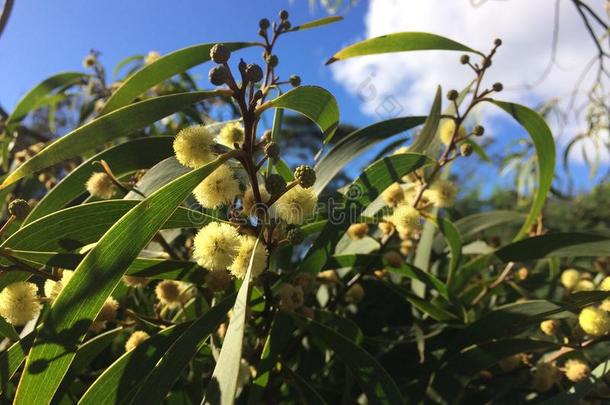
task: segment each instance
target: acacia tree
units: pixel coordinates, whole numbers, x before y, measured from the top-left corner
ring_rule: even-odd
[[[601,260],[592,260],[610,253],[610,239],[590,233],[546,233],[540,214],[554,178],[555,158],[554,138],[541,115],[524,106],[494,98],[503,90],[501,82],[485,89],[483,79],[502,43],[497,39],[487,54],[435,34],[404,32],[358,42],[336,53],[327,63],[374,54],[425,50],[462,52],[460,63],[474,75],[461,91],[448,90],[445,104],[439,87],[427,116],[399,117],[358,129],[334,141],[339,123],[339,108],[332,94],[319,86],[303,85],[296,74],[282,81],[274,46],[283,36],[340,20],[333,17],[293,26],[283,10],[277,22],[259,21],[259,42],[194,45],[163,56],[155,54],[126,60],[119,68],[135,63],[121,82],[110,84],[95,52],[84,60],[93,73],[67,73],[48,78],[23,97],[4,123],[5,138],[28,136],[29,116],[65,100],[76,100],[75,127],[63,136],[21,154],[6,143],[11,171],[3,178],[2,193],[13,196],[1,234],[0,331],[6,338],[0,357],[0,387],[4,398],[20,404],[62,402],[97,403],[281,403],[285,402],[332,403],[476,402],[548,399],[565,402],[605,395],[595,383],[606,374],[608,353],[603,343],[610,330],[610,283]],[[486,129],[467,120],[472,109],[480,103],[502,109],[524,127],[536,150],[536,190],[528,211],[485,211],[452,222],[448,209],[455,203],[459,186],[448,181],[453,161],[483,154],[478,141]],[[285,111],[300,113],[316,124],[323,142],[314,167],[299,164],[292,170],[281,144]],[[410,130],[415,140],[377,158],[347,187],[330,188],[343,167],[377,143]],[[185,71],[210,60],[215,64],[208,75],[214,89],[201,92]],[[237,58],[238,51],[251,46],[263,49],[263,66]],[[39,198],[41,180],[48,190],[35,205],[16,197]],[[272,114],[272,129],[263,132],[260,119]]]

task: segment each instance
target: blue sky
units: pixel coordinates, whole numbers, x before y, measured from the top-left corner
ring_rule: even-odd
[[[295,24],[326,16],[325,10],[311,10],[308,1],[263,0],[217,1],[185,0],[170,3],[159,0],[134,1],[116,0],[95,1],[65,0],[57,2],[38,0],[17,0],[8,26],[0,39],[0,104],[9,111],[24,93],[47,76],[61,71],[82,70],[82,59],[92,48],[102,52],[101,60],[110,69],[126,56],[156,50],[164,54],[180,48],[199,43],[210,42],[257,40],[258,22],[261,17],[276,18],[279,8],[286,8],[290,13],[290,19]],[[397,3],[390,0],[377,0],[370,3],[362,0],[344,13],[345,21],[320,28],[291,34],[281,39],[276,50],[280,58],[279,74],[285,78],[294,73],[300,74],[304,84],[317,84],[329,89],[339,101],[342,122],[359,126],[373,123],[378,119],[355,93],[354,84],[366,79],[356,65],[355,69],[349,66],[333,70],[323,65],[326,59],[344,46],[371,35],[378,35],[375,20],[380,8],[388,14]],[[398,82],[398,86],[388,89],[394,94],[403,94],[418,101],[417,105],[427,105],[429,96],[433,93],[437,77],[422,79],[426,96],[413,97],[413,77]],[[522,135],[520,130],[505,120],[493,118],[494,130],[510,133],[509,139]],[[588,179],[585,167],[576,163],[578,188],[587,188],[595,182]],[[407,100],[402,115],[411,115],[423,113]],[[205,82],[209,65],[194,68],[193,73]],[[257,61],[261,56],[258,50],[240,53],[249,61]],[[488,178],[488,189],[497,182],[494,172],[485,167]],[[402,60],[392,55],[393,69],[400,71]],[[392,16],[401,21],[408,20],[409,13],[402,11]],[[431,25],[423,25],[421,29],[435,32],[444,28]],[[410,73],[422,74],[435,68],[424,66]],[[396,71],[384,71],[381,64],[381,80]],[[395,23],[381,21],[382,28],[391,29]],[[416,61],[420,54],[410,54],[403,57]],[[519,3],[525,0],[514,0],[506,3]],[[488,43],[494,38],[491,31]],[[536,102],[536,97],[526,100]]]

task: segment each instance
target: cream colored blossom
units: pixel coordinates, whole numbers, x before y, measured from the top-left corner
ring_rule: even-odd
[[[214,160],[216,156],[212,149],[215,144],[214,136],[204,125],[196,125],[181,130],[177,135],[173,143],[173,147],[177,160],[183,165],[192,168],[198,168]]]
[[[445,119],[441,124],[439,130],[439,135],[441,142],[445,145],[449,145],[455,130],[455,121],[452,119]],[[463,126],[460,126],[458,133],[458,137],[463,137],[467,134]]]
[[[225,270],[232,264],[240,249],[240,237],[236,229],[230,224],[218,222],[212,222],[200,230],[194,238],[194,250],[193,255],[199,265],[211,271],[221,270]]]
[[[197,201],[205,208],[216,208],[225,205],[230,204],[233,200],[240,192],[239,182],[235,177],[233,170],[227,165],[223,164],[206,177],[194,190],[193,193]]]
[[[271,212],[274,217],[279,218],[292,225],[299,225],[303,223],[307,217],[311,216],[315,213],[317,202],[317,196],[313,188],[304,188],[299,185],[297,185],[285,193],[271,207]]]
[[[15,326],[21,326],[33,319],[40,313],[41,307],[37,294],[38,289],[36,285],[28,282],[21,281],[7,285],[0,293],[0,315],[9,323]]]
[[[180,297],[181,291],[180,286],[177,281],[171,280],[162,280],[155,288],[155,294],[158,301],[163,305],[172,307],[180,304]]]
[[[134,349],[145,341],[150,338],[149,334],[143,331],[135,331],[130,336],[125,344],[125,348],[126,352],[128,352]]]
[[[412,231],[417,230],[421,228],[420,217],[419,213],[416,209],[409,205],[402,205],[395,209],[391,218],[392,222],[400,233],[408,233]]]
[[[404,192],[400,184],[394,183],[382,192],[382,199],[388,206],[395,207],[405,201],[405,197]]]
[[[104,172],[97,172],[92,174],[86,183],[86,189],[92,196],[103,199],[109,199],[113,197],[117,191],[117,187],[112,180],[109,175]]]
[[[257,204],[252,187],[253,186],[248,186],[245,191],[242,199],[243,211],[248,216],[256,215],[259,211],[264,213],[264,207],[257,207],[256,203]],[[261,196],[262,204],[266,204],[271,197],[264,186],[259,186],[259,191]]]
[[[51,279],[47,279],[44,284],[44,293],[47,298],[52,302],[55,300],[61,291],[73,276],[74,272],[70,270],[63,270],[60,281],[56,281]]]
[[[423,196],[429,201],[438,207],[450,207],[455,204],[455,200],[457,193],[457,189],[453,183],[449,181],[445,180],[437,180],[426,190],[424,192]]]
[[[144,63],[147,65],[152,63],[159,59],[161,56],[161,55],[158,51],[152,50],[148,52],[144,59]]]
[[[253,278],[260,275],[267,266],[267,258],[268,254],[262,241],[259,241],[257,245],[256,243],[257,239],[253,236],[249,235],[242,235],[240,238],[240,245],[238,253],[233,262],[229,267],[229,271],[237,278],[244,278],[248,268],[253,251],[254,251],[253,265],[251,273]],[[256,249],[254,248],[256,244]]]
[[[575,359],[569,359],[564,365],[564,373],[567,379],[573,382],[579,382],[585,379],[589,375],[590,371],[589,366],[585,363],[579,360]]]
[[[90,328],[93,332],[98,333],[106,327],[108,321],[112,321],[116,319],[119,303],[112,297],[108,297]]]
[[[365,223],[358,223],[350,225],[350,226],[347,231],[347,234],[350,239],[354,240],[358,240],[364,238],[367,234],[369,230],[369,226]]]
[[[244,130],[241,124],[236,122],[232,122],[224,126],[220,131],[216,139],[217,142],[230,148],[234,148],[234,143],[242,144],[244,141]]]

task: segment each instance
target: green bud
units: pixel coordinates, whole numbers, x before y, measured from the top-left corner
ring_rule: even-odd
[[[266,179],[265,186],[270,195],[277,195],[282,193],[286,188],[286,182],[282,176],[277,174],[270,174]]]
[[[264,151],[266,156],[267,156],[272,159],[274,159],[278,157],[280,153],[280,148],[278,144],[274,142],[269,142],[265,147]]]
[[[210,52],[210,56],[213,61],[217,63],[225,63],[229,60],[231,53],[229,49],[223,44],[218,43],[220,44],[216,44],[211,48]]]
[[[19,219],[25,219],[29,214],[31,209],[27,201],[20,199],[16,199],[11,201],[8,207],[8,212],[12,215]]]
[[[459,96],[459,95],[458,91],[453,89],[448,92],[446,96],[448,100],[452,101],[456,100]]]
[[[469,55],[465,54],[461,56],[460,59],[461,64],[468,64],[470,60],[470,59]]]
[[[279,16],[281,20],[287,20],[289,16],[289,14],[286,9],[282,9],[279,13]]]
[[[270,22],[268,19],[264,18],[259,21],[259,27],[261,30],[265,30],[269,28],[270,26]]]
[[[227,74],[225,66],[221,65],[220,65],[213,67],[209,72],[209,78],[210,82],[216,86],[220,86],[224,84],[226,82],[227,78]]]
[[[494,45],[497,47],[501,46],[502,44],[502,40],[498,38],[497,37],[494,41]]]
[[[503,86],[502,83],[498,82],[495,82],[492,87],[494,91],[499,92],[501,92],[503,90]]]
[[[476,125],[473,129],[473,134],[476,136],[481,136],[483,135],[485,131],[484,127],[480,125]]]
[[[301,85],[301,80],[300,76],[296,75],[291,75],[289,79],[290,84],[294,87],[297,87]]]
[[[313,186],[316,180],[316,175],[315,171],[312,167],[305,165],[301,165],[296,168],[294,174],[295,179],[298,181],[299,185],[304,188],[308,188]]]
[[[463,156],[469,156],[472,154],[473,150],[473,149],[472,145],[468,143],[465,143],[460,146],[460,151]]]
[[[248,64],[245,70],[246,76],[247,79],[252,82],[259,82],[263,77],[263,71],[261,67],[259,65],[255,64]]]
[[[301,244],[304,240],[305,239],[305,235],[304,231],[299,228],[293,228],[288,231],[288,232],[286,236],[287,239],[291,245],[297,245]]]
[[[270,66],[275,67],[278,65],[279,61],[277,55],[271,55],[266,58],[266,61]]]

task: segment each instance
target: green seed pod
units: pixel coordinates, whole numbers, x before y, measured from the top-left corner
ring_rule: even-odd
[[[261,30],[265,30],[269,28],[270,26],[270,22],[268,19],[264,18],[259,21],[259,27]]]
[[[8,212],[12,215],[19,219],[25,219],[29,214],[31,209],[28,202],[22,199],[16,199],[11,201],[8,207]]]
[[[290,84],[294,87],[297,87],[301,85],[301,80],[300,76],[296,75],[291,75],[289,79]]]
[[[461,56],[460,59],[461,64],[468,64],[470,60],[470,59],[469,55],[465,54]]]
[[[459,94],[457,90],[453,89],[448,92],[446,97],[447,97],[448,100],[452,101],[456,100],[459,96]]]
[[[210,52],[210,56],[213,61],[217,63],[225,63],[229,60],[231,53],[229,49],[223,44],[216,44],[211,48]]]
[[[280,24],[280,29],[281,29],[285,31],[290,30],[291,26],[291,24],[290,22],[286,20],[287,21],[282,21]]]
[[[308,188],[313,186],[316,180],[316,175],[315,171],[312,167],[305,165],[301,165],[296,168],[294,174],[295,178],[298,182],[303,188]]]
[[[283,192],[286,188],[286,182],[283,177],[277,174],[270,174],[266,179],[265,186],[270,195],[277,195]]]
[[[264,151],[266,156],[271,159],[275,159],[275,158],[279,157],[280,152],[280,148],[278,144],[274,142],[269,142],[265,147]]]
[[[255,64],[248,64],[245,70],[246,78],[250,81],[255,83],[260,81],[263,77],[263,71],[261,67],[259,65]]]
[[[497,47],[501,46],[502,44],[502,40],[498,38],[497,37],[494,41],[494,45]]]
[[[484,127],[480,125],[476,125],[473,129],[473,134],[476,136],[481,136],[483,135],[485,131]]]
[[[279,16],[281,20],[287,20],[289,16],[289,14],[286,9],[282,9],[279,13]]]
[[[279,60],[277,56],[278,55],[271,55],[266,58],[267,65],[268,64],[273,67],[275,67],[279,64]]]
[[[299,228],[293,228],[288,231],[288,232],[286,236],[287,239],[291,245],[297,245],[302,244],[305,238],[305,234],[304,231]]]
[[[460,145],[460,151],[463,156],[469,156],[471,155],[473,151],[473,147],[469,144],[467,143]]]
[[[225,83],[227,79],[227,74],[226,69],[223,65],[219,65],[214,67],[209,71],[209,78],[210,82],[216,86],[220,86],[224,84]]]
[[[494,91],[499,92],[501,92],[503,90],[503,86],[502,83],[498,82],[495,82],[492,87]]]

